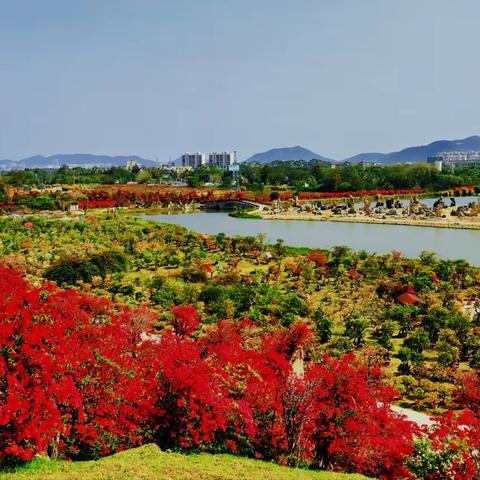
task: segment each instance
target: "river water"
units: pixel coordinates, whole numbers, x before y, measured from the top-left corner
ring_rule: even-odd
[[[203,213],[147,215],[143,215],[142,218],[155,221],[180,225],[190,230],[208,234],[216,234],[222,232],[228,235],[255,236],[263,233],[267,241],[274,244],[278,238],[283,239],[286,245],[316,248],[329,248],[333,246],[345,245],[355,250],[365,250],[371,253],[388,253],[394,250],[398,250],[408,257],[418,257],[422,251],[435,252],[440,258],[453,259],[464,259],[475,265],[480,266],[480,230],[457,229],[393,225],[291,220],[263,220],[231,218],[226,212]]]

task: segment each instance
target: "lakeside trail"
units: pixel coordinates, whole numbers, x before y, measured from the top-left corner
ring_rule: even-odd
[[[288,211],[275,213],[271,211],[259,210],[251,212],[265,220],[292,220],[315,221],[345,222],[350,223],[363,223],[412,226],[443,228],[466,229],[480,230],[480,217],[459,217],[450,215],[451,209],[449,208],[443,211],[444,217],[406,217],[375,214],[368,216],[362,213],[339,215],[335,215],[330,211],[322,211],[321,215],[310,212]]]
[[[420,427],[425,427],[423,426],[431,427],[435,422],[433,418],[428,414],[411,409],[395,405],[391,406],[391,410],[406,417],[406,420],[410,421],[416,424]]]

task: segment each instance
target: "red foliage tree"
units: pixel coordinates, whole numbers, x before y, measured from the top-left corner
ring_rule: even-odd
[[[389,408],[396,395],[396,391],[381,382],[381,369],[374,367],[368,368],[357,361],[351,354],[339,359],[324,357],[323,362],[314,366],[307,371],[306,380],[312,393],[311,408],[311,430],[315,464],[324,468],[337,468],[385,478],[398,478],[409,474],[404,464],[407,457],[413,450],[413,434],[415,429],[411,423],[406,421]]]
[[[465,374],[459,378],[458,391],[456,397],[457,402],[464,410],[457,412],[448,412],[442,416],[436,418],[433,427],[425,428],[422,439],[417,444],[415,453],[409,461],[409,465],[413,474],[432,480],[448,478],[472,480],[480,478],[480,373],[476,371]]]
[[[264,336],[257,347],[248,345],[246,333],[250,327],[250,323],[247,319],[238,323],[224,321],[209,332],[209,336],[202,341],[205,354],[211,357],[220,373],[219,377],[225,389],[225,393],[232,400],[229,426],[223,437],[226,446],[234,451],[256,456],[258,458],[281,460],[287,456],[288,452],[281,399],[281,391],[285,388],[292,371],[289,360],[278,348],[279,342],[271,340],[271,336]]]
[[[183,305],[181,306],[175,306],[171,308],[174,317],[171,322],[172,327],[173,326],[176,333],[181,336],[187,336],[194,332],[199,326],[199,316],[194,306],[188,305]]]
[[[207,446],[213,443],[216,436],[227,429],[230,399],[222,393],[222,389],[217,380],[217,367],[207,358],[202,358],[201,351],[194,341],[188,338],[183,338],[166,332],[153,350],[155,367],[157,371],[155,414],[155,429],[157,433],[157,440],[162,448],[180,447],[185,448]]]
[[[351,355],[338,360],[326,356],[321,363],[309,365],[305,375],[293,372],[291,361],[313,338],[307,323],[296,323],[283,332],[259,335],[248,320],[221,322],[196,338],[189,337],[199,326],[198,314],[192,305],[172,307],[174,331],[168,329],[158,336],[139,335],[148,331],[152,315],[144,309],[134,310],[116,306],[105,299],[62,290],[47,284],[38,289],[33,288],[15,271],[0,266],[0,463],[12,457],[27,460],[40,451],[75,458],[94,457],[136,445],[155,437],[161,447],[233,452],[293,464],[303,461],[327,468],[361,472],[383,478],[395,478],[405,474],[404,460],[411,451],[414,428],[389,409],[396,392],[382,383],[380,369],[372,365],[364,366]]]
[[[328,262],[328,257],[323,252],[319,251],[313,251],[309,253],[307,257],[309,261],[313,262],[318,267],[323,267],[327,266]]]
[[[416,443],[415,452],[408,461],[409,468],[415,478],[424,478],[428,480],[442,480],[448,478],[459,480],[477,480],[480,475],[480,459],[479,455],[480,445],[480,420],[468,409],[458,413],[449,412],[438,418],[433,426],[424,429],[423,434]]]
[[[473,411],[476,415],[480,417],[480,370],[467,373],[460,377],[458,384],[457,400],[459,404]]]
[[[149,383],[147,377],[140,375],[146,363],[137,347],[138,336],[133,334],[131,327],[133,312],[125,309],[116,309],[105,299],[81,296],[75,291],[61,291],[48,284],[39,289],[32,289],[17,272],[0,266],[0,462],[13,456],[25,460],[40,452],[59,453],[82,456],[93,456],[139,444],[143,441],[151,399],[148,393]]]
[[[211,262],[209,261],[202,263],[200,265],[201,270],[207,274],[210,274],[212,277],[214,270],[214,268]]]

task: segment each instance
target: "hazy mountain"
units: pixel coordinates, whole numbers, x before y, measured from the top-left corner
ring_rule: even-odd
[[[141,165],[147,167],[161,166],[157,162],[134,155],[128,156],[116,156],[85,154],[57,154],[48,157],[37,155],[16,161],[10,160],[0,160],[0,170],[6,170],[31,168],[58,168],[63,165],[89,167],[97,166],[106,168],[125,165],[128,160],[135,160]],[[480,136],[476,135],[458,140],[439,140],[426,145],[410,147],[396,152],[386,153],[371,152],[359,154],[344,160],[353,163],[364,162],[389,164],[393,163],[420,162],[425,162],[429,156],[445,151],[480,151]],[[329,162],[336,161],[318,154],[301,146],[278,148],[255,154],[246,160],[246,162],[269,163],[275,161],[288,161],[317,159]],[[176,165],[181,164],[181,157],[175,160]]]
[[[91,167],[97,166],[107,168],[114,166],[124,166],[128,160],[135,160],[141,165],[148,167],[155,166],[160,166],[157,162],[139,157],[135,155],[127,156],[116,156],[85,154],[57,154],[51,156],[45,157],[41,155],[32,156],[18,161],[8,160],[0,160],[0,170],[6,170],[32,168],[58,168],[64,165],[72,166]]]
[[[263,152],[255,154],[246,160],[246,162],[269,163],[275,161],[304,160],[308,161],[313,159],[317,159],[327,161],[333,161],[330,159],[315,153],[301,146],[293,146],[295,147],[276,148]]]
[[[362,161],[369,162],[375,162],[388,164],[392,163],[421,162],[425,162],[428,157],[444,151],[480,151],[480,136],[477,135],[458,140],[441,140],[433,142],[427,145],[411,147],[406,148],[400,151],[388,153],[362,153],[346,159],[345,160],[353,163],[357,163]]]

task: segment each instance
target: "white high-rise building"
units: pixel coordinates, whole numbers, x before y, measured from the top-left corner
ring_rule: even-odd
[[[182,155],[182,167],[186,167],[197,168],[201,166],[205,166],[207,162],[207,157],[205,153],[197,152],[193,153],[187,152]]]
[[[227,168],[231,166],[236,164],[236,151],[231,151],[229,152],[213,152],[208,155],[208,165],[214,167],[223,168]]]
[[[435,155],[431,156],[427,158],[427,162],[438,166],[438,162],[442,162],[442,165],[451,167],[460,166],[480,166],[480,151],[452,151],[448,152],[441,152]]]
[[[237,165],[236,156],[236,151],[228,151],[224,152],[214,152],[207,154],[200,152],[190,153],[192,152],[185,152],[181,158],[181,167],[196,168],[203,166],[216,167],[226,169],[234,165]]]

